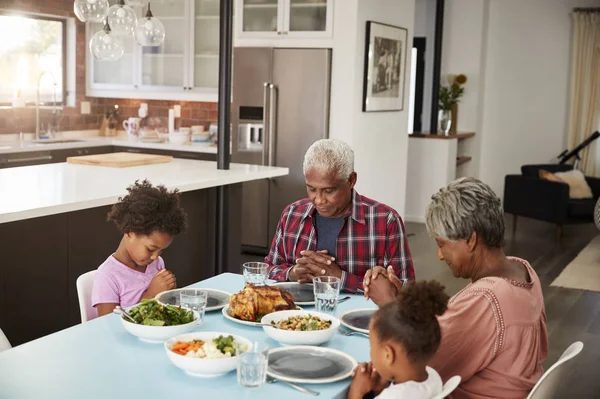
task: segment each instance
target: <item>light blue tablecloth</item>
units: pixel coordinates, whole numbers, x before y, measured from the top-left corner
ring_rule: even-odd
[[[243,388],[237,384],[236,373],[232,372],[219,378],[207,379],[192,377],[175,367],[168,359],[163,345],[143,343],[125,331],[117,315],[113,314],[90,321],[0,353],[0,399],[100,398],[104,399],[127,398],[177,398],[181,399],[204,398],[305,398],[311,397],[281,383],[265,384],[259,388]],[[238,334],[254,341],[266,342],[273,348],[281,345],[267,337],[262,328],[246,326],[226,320],[218,310],[205,315],[205,321],[199,330],[224,332]],[[359,336],[348,337],[336,334],[333,339],[324,345],[348,353],[360,362],[369,360],[369,339]],[[243,288],[243,277],[235,274],[223,274],[193,285],[193,287],[207,287],[235,293]],[[321,393],[320,398],[344,397],[351,380],[345,380],[338,383],[306,386]],[[354,308],[371,308],[376,306],[359,295],[339,305],[337,315]]]

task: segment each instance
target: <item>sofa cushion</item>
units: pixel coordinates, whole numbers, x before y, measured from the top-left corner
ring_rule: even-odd
[[[577,170],[570,170],[572,171],[555,173],[555,176],[562,180],[568,184],[570,189],[569,191],[569,195],[571,199],[578,199],[593,198],[593,194],[590,187],[586,181],[585,177],[581,171]]]
[[[591,222],[593,217],[594,212],[595,202],[593,199],[573,199],[569,201],[568,208],[568,213],[569,217],[576,218],[582,218],[589,217]]]

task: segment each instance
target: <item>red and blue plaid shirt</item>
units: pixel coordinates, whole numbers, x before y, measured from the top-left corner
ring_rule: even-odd
[[[336,262],[342,270],[342,290],[352,293],[363,291],[363,278],[368,270],[377,266],[387,267],[391,265],[400,279],[405,282],[414,279],[413,265],[402,219],[396,211],[385,205],[360,195],[354,189],[353,193],[352,208],[345,217],[345,221],[337,240]],[[307,198],[287,206],[282,213],[269,253],[265,260],[269,265],[270,278],[279,281],[286,281],[291,269],[301,257],[300,252],[304,250],[319,251],[314,217],[316,210],[311,201]]]

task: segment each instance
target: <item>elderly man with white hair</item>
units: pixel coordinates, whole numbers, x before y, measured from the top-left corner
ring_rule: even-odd
[[[280,281],[296,281],[307,284],[316,276],[334,276],[341,279],[343,291],[352,293],[361,292],[363,288],[363,277],[368,270],[377,266],[390,267],[401,281],[407,282],[414,279],[413,265],[402,219],[394,209],[357,193],[354,188],[358,176],[354,169],[354,154],[348,143],[333,139],[324,139],[316,142],[306,151],[303,168],[308,197],[288,205],[283,211],[268,255],[264,261],[269,264],[270,278]]]

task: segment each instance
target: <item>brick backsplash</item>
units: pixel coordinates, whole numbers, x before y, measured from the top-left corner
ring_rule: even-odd
[[[119,105],[119,116],[123,120],[131,116],[137,116],[140,103],[148,103],[150,117],[167,117],[169,108],[176,104],[181,105],[181,126],[204,125],[206,129],[210,123],[217,121],[217,103],[195,102],[160,101],[150,100],[128,99],[93,98],[85,96],[85,74],[86,70],[85,53],[88,49],[85,36],[85,24],[77,20],[76,37],[76,107],[64,107],[58,119],[58,131],[99,129],[104,114],[113,108],[115,104]],[[73,0],[0,0],[0,9],[11,10],[74,17],[73,10]],[[35,109],[30,108],[20,109],[2,108],[0,112],[0,134],[35,131]],[[80,112],[80,101],[89,101],[91,105],[91,114],[83,116]],[[51,119],[51,110],[41,109],[40,114],[40,120],[45,126]]]

